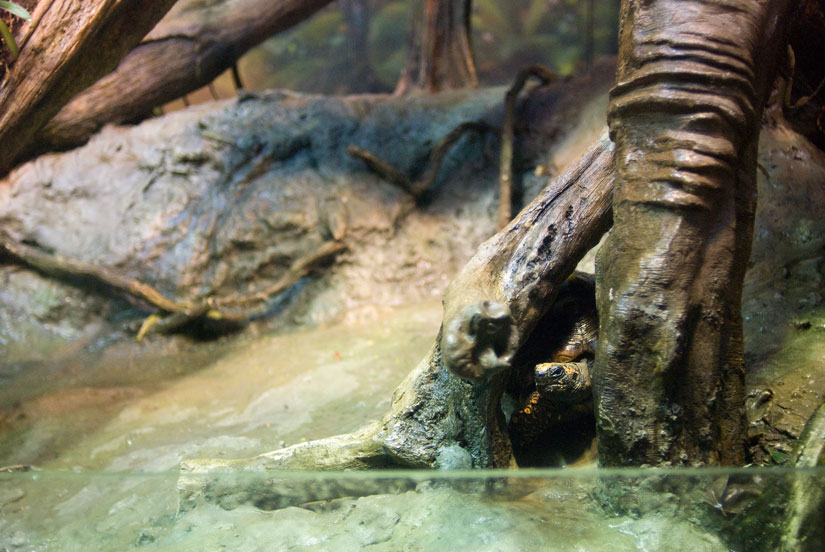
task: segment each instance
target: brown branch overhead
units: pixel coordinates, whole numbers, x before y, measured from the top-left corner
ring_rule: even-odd
[[[73,99],[39,132],[37,147],[42,150],[69,148],[83,143],[105,124],[129,121],[146,115],[156,106],[178,98],[207,84],[236,62],[246,51],[273,35],[298,23],[328,4],[331,0],[187,0],[177,4],[149,35],[123,59],[117,69]]]
[[[26,28],[20,40],[20,55],[14,66],[7,72],[0,91],[0,167],[0,175],[8,172],[25,149],[29,147],[37,131],[65,105],[71,98],[115,67],[120,59],[155,25],[172,5],[175,0],[44,0],[38,4],[33,14],[33,20]]]

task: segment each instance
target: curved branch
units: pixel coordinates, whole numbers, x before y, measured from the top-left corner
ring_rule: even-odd
[[[442,138],[433,148],[428,157],[427,163],[419,178],[413,181],[400,171],[373,153],[353,145],[349,146],[347,151],[350,156],[361,160],[372,170],[390,183],[397,186],[410,195],[415,202],[419,202],[426,192],[431,188],[446,155],[454,144],[468,132],[483,132],[494,128],[481,121],[470,121],[459,125]]]

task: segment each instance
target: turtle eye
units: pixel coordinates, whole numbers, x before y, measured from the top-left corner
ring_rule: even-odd
[[[563,378],[566,372],[563,367],[564,366],[559,365],[555,365],[548,370],[548,376],[554,379],[559,379]]]

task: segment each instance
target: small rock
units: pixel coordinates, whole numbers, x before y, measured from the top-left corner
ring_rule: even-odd
[[[449,446],[444,447],[440,450],[437,456],[435,465],[436,469],[443,470],[449,470],[472,469],[472,458],[469,452],[457,444]]]

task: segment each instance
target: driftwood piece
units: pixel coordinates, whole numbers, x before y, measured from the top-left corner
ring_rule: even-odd
[[[146,116],[153,108],[205,86],[230,67],[247,51],[271,36],[300,22],[328,4],[331,0],[215,0],[187,0],[176,5],[148,36],[123,59],[117,69],[74,98],[37,135],[37,147],[42,150],[64,149],[82,144],[106,123],[122,123]]]
[[[268,500],[267,493],[281,493],[277,478],[225,478],[226,471],[261,473],[288,470],[347,470],[380,467],[460,468],[505,467],[513,465],[512,450],[504,428],[500,402],[506,376],[500,373],[473,382],[457,377],[444,368],[448,359],[442,359],[442,341],[440,334],[430,351],[394,392],[390,408],[381,420],[351,434],[303,443],[248,459],[236,460],[216,459],[191,460],[183,462],[179,488],[183,510],[203,501],[224,503],[227,496],[241,497],[252,503]],[[451,285],[445,300],[444,328],[452,327],[452,318],[461,317],[478,301],[492,300],[512,314],[506,321],[516,337],[511,345],[517,349],[552,303],[556,292],[580,259],[610,225],[613,155],[612,144],[605,135],[540,195],[503,231],[485,243]],[[307,501],[306,495],[292,502]]]
[[[450,284],[444,298],[444,335],[441,343],[447,367],[463,377],[474,378],[495,372],[508,365],[513,355],[530,334],[541,317],[551,305],[559,286],[572,272],[583,254],[598,242],[611,223],[610,205],[613,177],[609,163],[612,158],[612,144],[606,134],[552,183],[504,229],[482,245],[474,256]],[[507,347],[496,350],[488,336],[474,335],[462,329],[484,302],[501,304],[509,313],[501,331],[510,334]]]
[[[157,22],[173,4],[174,0],[137,1],[133,0],[52,0],[39,2],[33,14],[33,21],[24,27],[23,36],[19,38],[20,55],[14,65],[7,73],[0,89],[0,155],[0,175],[8,172],[35,137],[38,130],[64,106],[71,98],[115,67],[120,60]]]
[[[278,295],[346,248],[341,242],[335,241],[326,242],[317,249],[295,260],[283,276],[273,285],[249,295],[217,298],[209,297],[197,302],[180,302],[169,299],[152,287],[113,269],[47,252],[15,240],[0,228],[0,253],[4,253],[16,262],[29,266],[48,276],[62,279],[71,278],[89,279],[110,289],[130,295],[162,311],[165,315],[155,314],[146,319],[137,334],[138,341],[151,332],[169,333],[193,321],[205,318],[231,324],[241,324],[263,313],[266,308],[265,304],[270,298]]]

